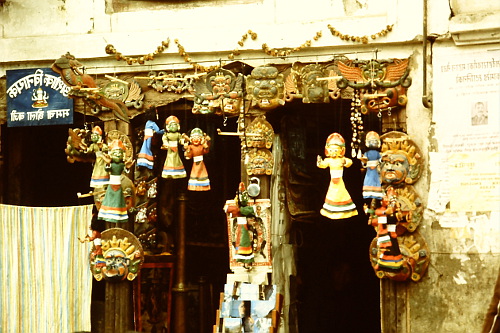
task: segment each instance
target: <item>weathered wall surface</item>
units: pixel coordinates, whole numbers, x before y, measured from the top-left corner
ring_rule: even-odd
[[[427,241],[431,254],[431,262],[426,275],[420,282],[399,284],[383,280],[382,289],[383,301],[396,303],[397,311],[382,320],[386,332],[478,332],[490,299],[500,260],[500,233],[498,209],[462,212],[450,211],[446,203],[437,205],[436,200],[440,198],[439,172],[445,164],[441,159],[443,141],[448,139],[442,129],[451,126],[447,121],[454,118],[457,105],[452,103],[449,108],[442,100],[443,84],[432,84],[439,72],[433,65],[437,55],[440,61],[461,52],[485,52],[498,47],[500,7],[489,2],[436,0],[428,2],[428,33],[432,42],[428,46],[427,60],[428,86],[423,86],[424,59],[422,45],[423,23],[423,2],[396,0],[387,1],[323,0],[295,1],[285,0],[163,2],[113,0],[57,0],[37,1],[7,0],[0,8],[0,79],[5,80],[5,70],[49,65],[68,50],[85,64],[89,73],[147,72],[151,70],[189,68],[178,53],[176,38],[195,61],[230,62],[226,55],[236,49],[242,50],[241,56],[234,58],[255,66],[265,63],[291,63],[295,61],[324,61],[336,54],[346,53],[349,58],[370,59],[376,55],[378,59],[411,57],[411,76],[414,82],[408,91],[407,118],[407,132],[422,150],[426,163],[426,171],[415,187],[427,208],[419,231]],[[163,53],[144,65],[128,65],[105,53],[106,44],[112,44],[122,54],[134,57],[150,53],[167,38],[171,43]],[[387,25],[395,25],[391,32],[366,44],[345,41],[329,33],[328,24],[345,34],[356,36],[370,35],[385,29]],[[272,48],[297,47],[310,40],[312,46],[283,59],[267,56],[261,49],[264,42]],[[422,98],[426,88],[437,102],[431,109],[423,107]],[[258,34],[256,41],[249,38],[242,45],[237,44],[249,29]],[[0,93],[0,111],[5,111],[4,89]],[[491,106],[490,111],[498,120],[499,109],[497,104]],[[452,86],[457,83],[451,80],[444,86]],[[493,67],[492,72],[498,73],[499,67]],[[491,58],[499,60],[496,52]],[[318,31],[322,35],[315,40]]]

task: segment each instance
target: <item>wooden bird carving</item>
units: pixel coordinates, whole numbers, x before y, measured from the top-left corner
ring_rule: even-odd
[[[371,89],[384,88],[389,88],[401,85],[406,88],[411,85],[411,79],[408,77],[409,71],[408,67],[409,63],[409,59],[393,59],[390,61],[381,62],[374,60],[372,60],[361,66],[355,66],[353,61],[338,61],[338,68],[343,78],[337,82],[337,86],[342,90],[348,86],[356,89],[373,88]]]
[[[65,84],[71,87],[70,98],[81,97],[93,107],[100,110],[104,108],[110,109],[117,118],[129,123],[130,122],[127,107],[122,101],[110,99],[105,97],[101,89],[97,87],[97,85],[92,77],[83,71],[83,65],[72,55],[68,52],[55,61],[51,66],[52,70],[60,75]]]

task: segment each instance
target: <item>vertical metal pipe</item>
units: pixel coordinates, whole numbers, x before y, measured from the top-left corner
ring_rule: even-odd
[[[186,215],[186,204],[187,198],[185,193],[181,192],[178,198],[179,203],[178,212],[178,222],[176,236],[176,252],[177,260],[175,272],[176,272],[176,281],[173,290],[175,303],[174,312],[175,312],[174,323],[172,332],[181,333],[186,333],[186,292],[187,292],[185,284],[185,264],[186,260],[185,249],[185,237]]]
[[[427,89],[427,56],[428,38],[427,34],[428,26],[428,0],[423,0],[423,53],[422,51],[423,57],[423,92],[422,101],[423,105],[427,108],[432,108],[432,97],[428,94]]]
[[[199,277],[199,295],[198,299],[199,303],[199,332],[202,333],[208,333],[207,326],[208,319],[207,314],[207,309],[210,309],[209,305],[207,301],[207,282],[204,276]]]

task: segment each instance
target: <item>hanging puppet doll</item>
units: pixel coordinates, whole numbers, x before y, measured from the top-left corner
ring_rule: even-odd
[[[366,134],[365,144],[368,149],[361,158],[362,165],[366,168],[366,172],[363,185],[363,199],[371,199],[382,200],[383,194],[378,167],[381,156],[380,152],[378,150],[381,146],[381,142],[378,133],[371,131]]]
[[[91,224],[90,224],[89,228],[92,232],[91,235],[86,235],[84,239],[78,238],[81,243],[88,241],[93,243],[93,250],[90,255],[89,259],[94,263],[96,269],[100,269],[100,268],[105,266],[106,264],[105,260],[103,256],[102,246],[101,239],[101,234],[105,229],[104,221],[98,219],[96,211],[92,216]]]
[[[318,168],[330,168],[330,173],[331,179],[325,201],[320,212],[322,215],[331,219],[342,219],[351,217],[357,215],[357,209],[348,192],[343,181],[343,168],[352,166],[352,160],[348,158],[344,157],[345,151],[345,142],[342,136],[337,133],[331,133],[326,141],[325,152],[326,158],[322,159],[318,154],[317,161]]]
[[[110,161],[105,168],[110,174],[110,178],[108,186],[98,214],[98,218],[110,222],[128,222],[128,217],[127,208],[125,199],[121,185],[121,174],[125,168],[124,157],[125,146],[121,140],[113,140],[109,147],[110,151]]]
[[[179,155],[179,151],[178,146],[180,141],[182,141],[182,136],[179,132],[180,126],[179,119],[172,115],[166,119],[165,123],[165,127],[166,131],[161,138],[163,143],[161,149],[167,150],[167,154],[163,168],[162,173],[162,178],[173,178],[173,179],[186,177],[186,172],[182,161]]]
[[[397,224],[402,218],[402,213],[401,213],[394,188],[390,186],[386,189],[386,193],[381,202],[381,207],[375,210],[375,214],[377,217],[377,244],[379,251],[377,264],[375,268],[377,270],[392,272],[399,272],[403,267],[403,257],[400,250],[398,242],[396,230]]]
[[[243,263],[244,268],[249,269],[254,261],[253,242],[253,234],[249,229],[249,225],[247,217],[256,217],[255,206],[248,206],[249,196],[246,190],[243,182],[240,182],[238,191],[234,201],[235,201],[235,205],[229,205],[225,207],[225,211],[230,214],[233,219],[233,226],[234,234],[233,238],[234,242],[233,245],[235,249],[235,253],[234,257],[237,262]]]
[[[144,167],[152,171],[154,167],[154,155],[152,151],[152,143],[154,134],[157,133],[164,134],[164,131],[160,129],[156,122],[151,119],[148,119],[145,124],[144,135],[143,143],[139,153],[138,152],[137,165],[139,167]]]
[[[101,188],[107,185],[109,181],[109,173],[105,170],[105,166],[106,162],[103,155],[107,152],[108,148],[107,145],[102,142],[102,130],[99,126],[95,126],[92,130],[91,137],[92,142],[88,148],[87,152],[95,154],[95,160],[92,174],[90,182],[90,187],[95,188]]]
[[[188,184],[188,190],[195,191],[206,191],[210,190],[210,181],[208,177],[208,173],[202,156],[209,152],[210,142],[210,137],[199,128],[194,128],[191,132],[189,137],[184,144],[185,154],[186,159],[193,159],[193,163]]]

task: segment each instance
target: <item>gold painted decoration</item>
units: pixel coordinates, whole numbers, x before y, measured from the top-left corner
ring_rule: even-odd
[[[246,156],[246,164],[247,174],[256,176],[259,175],[271,175],[272,173],[274,162],[272,154],[269,150],[265,149],[252,148],[248,152]]]
[[[285,71],[286,74],[284,74],[285,78],[284,82],[285,100],[287,102],[291,102],[295,99],[302,99],[302,95],[298,87],[299,84],[298,79],[299,81],[299,76],[297,72],[294,69]]]
[[[418,194],[415,190],[413,186],[407,185],[403,187],[395,188],[395,195],[403,217],[402,221],[399,222],[397,232],[399,234],[403,234],[406,232],[414,232],[423,220],[424,207],[421,199]]]
[[[143,107],[144,94],[141,93],[141,89],[139,84],[135,80],[129,83],[125,81],[114,79],[113,77],[107,76],[112,79],[109,83],[105,84],[103,88],[103,92],[106,97],[110,99],[123,101],[127,107],[133,107],[139,109]]]
[[[408,281],[410,280],[416,282],[420,280],[427,270],[430,260],[430,251],[423,237],[417,232],[408,234],[398,237],[398,242],[399,250],[402,256],[402,268],[398,271],[384,270],[380,264],[381,249],[377,244],[377,238],[373,239],[370,245],[370,261],[377,277],[381,278],[387,278],[396,281]]]
[[[94,153],[88,150],[89,146],[92,142],[90,137],[91,135],[91,131],[87,129],[81,129],[77,128],[71,129],[71,127],[68,131],[68,136],[66,144],[65,152],[67,156],[67,160],[69,163],[80,162],[94,162],[96,157]]]
[[[186,91],[190,88],[190,85],[187,78],[180,73],[168,73],[163,71],[157,72],[152,71],[148,73],[148,81],[147,85],[152,88],[161,93],[164,92],[168,92],[180,94]],[[191,81],[193,80],[191,77]]]
[[[274,131],[271,124],[266,120],[265,116],[257,116],[250,124],[247,129],[246,132],[247,135],[242,136],[242,140],[245,141],[243,145],[250,148],[265,148],[269,149],[271,148],[274,136]]]
[[[424,165],[422,154],[419,148],[408,135],[402,132],[392,131],[381,136],[382,143],[381,152],[382,157],[379,166],[380,174],[382,185],[391,185],[395,187],[399,187],[408,184],[414,184],[420,177],[423,171]]]
[[[106,230],[101,233],[101,242],[100,249],[96,249],[95,240],[89,257],[90,269],[95,279],[98,281],[104,280],[112,282],[117,282],[125,280],[133,281],[138,273],[144,260],[144,253],[140,241],[129,231],[119,228],[112,228]]]
[[[112,130],[106,133],[106,139],[108,148],[114,140],[118,140],[122,142],[124,146],[124,154],[123,161],[126,167],[130,168],[134,162],[134,152],[132,143],[130,139],[127,135],[122,132],[118,130]]]
[[[271,110],[285,104],[284,87],[284,79],[283,74],[279,72],[277,68],[272,66],[260,66],[253,69],[250,75],[246,79],[246,85],[247,99],[252,101],[252,107],[256,106],[260,109],[265,110]]]

